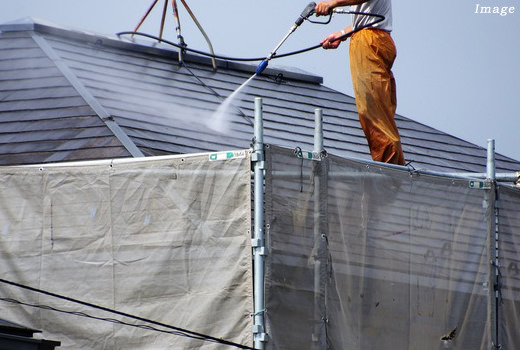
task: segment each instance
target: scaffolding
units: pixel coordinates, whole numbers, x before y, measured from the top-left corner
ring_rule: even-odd
[[[489,140],[487,173],[477,174],[431,172],[361,160],[339,158],[324,151],[321,109],[315,110],[315,140],[313,150],[290,149],[264,144],[261,97],[255,101],[255,131],[251,149],[189,155],[34,166],[0,168],[0,180],[4,184],[0,197],[0,275],[7,281],[57,293],[124,312],[139,315],[138,321],[155,320],[159,323],[159,334],[149,327],[129,327],[125,324],[99,325],[100,320],[114,318],[105,314],[77,322],[77,317],[94,312],[85,305],[79,308],[17,286],[0,283],[0,309],[4,318],[45,330],[44,335],[61,341],[63,346],[78,349],[153,349],[157,348],[220,349],[229,346],[260,349],[515,349],[520,347],[520,312],[520,234],[520,191],[508,184],[518,180],[518,174],[495,174],[493,141]],[[196,332],[165,332],[165,323]]]

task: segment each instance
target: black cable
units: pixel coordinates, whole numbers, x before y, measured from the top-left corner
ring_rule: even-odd
[[[251,58],[240,58],[223,56],[214,54],[180,45],[176,43],[170,41],[150,34],[139,32],[127,31],[123,31],[115,34],[119,37],[123,35],[136,35],[146,37],[155,40],[159,42],[163,42],[167,44],[183,50],[193,52],[205,56],[223,60],[228,61],[262,61],[267,57]]]
[[[146,325],[134,324],[127,322],[111,318],[105,318],[97,316],[94,316],[84,312],[74,311],[70,311],[61,309],[46,305],[37,304],[33,304],[21,301],[16,299],[10,298],[0,298],[0,301],[2,301],[30,307],[37,308],[44,310],[67,314],[75,316],[88,318],[100,321],[103,321],[126,326],[129,326],[142,329],[147,330],[187,337],[194,339],[200,340],[204,340],[204,338],[194,336],[178,331],[170,331],[161,329],[151,326]]]
[[[262,61],[268,58],[267,57],[245,58],[231,57],[213,54],[203,51],[189,48],[159,37],[147,33],[127,31],[116,33],[118,37],[125,35],[136,35],[146,37],[173,46],[182,50],[193,52],[205,56],[228,61],[239,61],[243,62]],[[336,41],[344,39],[359,31],[373,26],[383,21],[385,18],[383,15],[353,11],[344,12],[342,13],[372,16],[376,18],[374,21],[349,32],[333,40]],[[307,52],[321,47],[321,43],[316,45],[282,54],[277,54],[270,58],[281,58]],[[319,22],[310,22],[314,24]]]
[[[254,348],[222,339],[178,327],[173,326],[160,322],[152,320],[115,310],[83,301],[51,292],[39,289],[3,279],[0,279],[0,283],[6,284],[27,290],[74,303],[111,313],[143,322],[170,329],[179,332],[179,335],[187,336],[204,341],[216,342],[225,345],[236,347],[242,349],[254,350]]]

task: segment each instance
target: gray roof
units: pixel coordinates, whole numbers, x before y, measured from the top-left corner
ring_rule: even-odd
[[[0,165],[23,164],[214,151],[250,147],[253,132],[254,96],[263,97],[265,142],[282,146],[311,150],[313,146],[314,110],[322,107],[324,115],[324,145],[328,153],[344,157],[370,160],[367,144],[359,124],[354,98],[324,86],[320,77],[297,70],[268,68],[263,75],[252,80],[244,95],[236,103],[231,129],[221,134],[208,127],[205,122],[227,96],[251,76],[257,65],[220,61],[218,70],[214,71],[208,58],[191,54],[184,55],[186,65],[179,65],[177,48],[145,40],[131,40],[129,36],[118,38],[63,28],[28,18],[0,26]],[[438,171],[457,171],[484,172],[486,161],[485,149],[397,114],[396,119],[400,131],[405,157],[414,168]],[[520,169],[520,162],[497,154],[497,171],[515,171]]]

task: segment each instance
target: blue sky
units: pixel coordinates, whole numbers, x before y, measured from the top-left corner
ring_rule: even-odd
[[[393,36],[399,54],[394,66],[398,92],[398,113],[405,116],[486,148],[488,138],[496,139],[496,151],[520,161],[520,63],[520,0],[441,0],[434,2],[393,0],[394,24]],[[218,1],[186,0],[211,39],[216,52],[224,55],[250,57],[266,56],[288,31],[295,19],[308,2],[297,0],[272,0],[254,1],[234,0]],[[32,0],[16,1],[0,0],[0,24],[29,16],[50,21],[59,25],[110,35],[120,31],[132,30],[153,0],[91,0],[87,1],[69,0]],[[353,96],[348,59],[348,43],[343,43],[338,50],[319,50],[276,60],[272,65],[295,67],[324,77],[324,84]],[[350,24],[350,16],[336,15],[328,26],[304,23],[287,41],[277,53],[281,53],[314,45],[329,33],[343,28]],[[206,44],[179,1],[183,37],[190,47],[205,50]],[[141,29],[151,34],[158,34],[162,0]],[[506,15],[474,13],[478,6],[514,8],[514,12]],[[175,41],[175,25],[169,11],[165,37]]]

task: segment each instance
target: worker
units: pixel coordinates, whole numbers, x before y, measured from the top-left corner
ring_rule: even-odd
[[[405,164],[399,133],[394,118],[396,107],[396,89],[395,80],[391,69],[396,56],[396,48],[390,33],[392,29],[392,21],[391,0],[332,0],[318,3],[315,8],[316,15],[329,15],[334,8],[344,6],[354,6],[353,12],[372,13],[384,16],[384,20],[372,26],[366,26],[377,19],[373,16],[358,14],[352,14],[352,25],[339,32],[328,35],[321,43],[323,49],[336,49],[349,35],[340,40],[335,40],[353,31],[350,37],[350,67],[357,109],[361,125],[367,139],[372,159],[376,161],[401,165]]]

